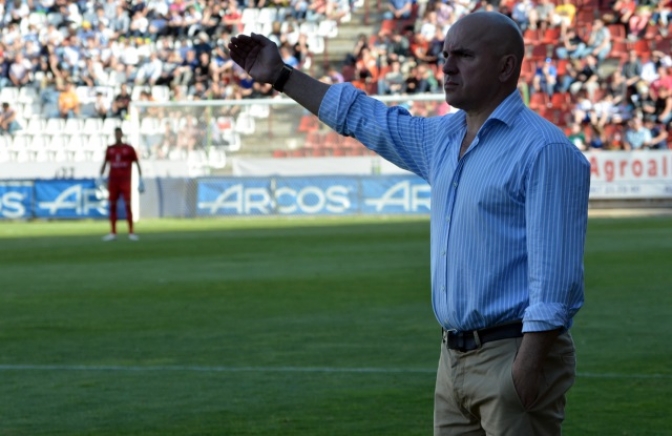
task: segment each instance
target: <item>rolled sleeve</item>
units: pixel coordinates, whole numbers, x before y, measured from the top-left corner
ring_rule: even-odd
[[[559,327],[569,328],[573,317],[583,304],[583,258],[586,229],[590,173],[590,167],[584,156],[570,144],[551,143],[541,149],[529,167],[527,182],[526,221],[527,233],[529,304],[523,315],[524,332],[552,330]]]
[[[318,112],[318,118],[341,135],[354,137],[368,148],[399,167],[410,171],[429,181],[429,161],[427,157],[430,153],[429,149],[435,142],[425,140],[427,118],[414,117],[406,110],[398,106],[390,107],[358,90],[349,84],[337,84],[330,87],[323,99]]]

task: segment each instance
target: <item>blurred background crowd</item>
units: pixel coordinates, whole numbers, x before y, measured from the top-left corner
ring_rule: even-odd
[[[442,94],[442,44],[446,32],[459,17],[480,10],[497,10],[510,16],[522,29],[527,51],[519,88],[527,104],[565,130],[569,138],[582,150],[667,149],[672,113],[671,34],[672,0],[618,0],[614,2],[590,0],[383,0],[371,6],[379,26],[371,34],[361,33],[346,57],[316,66],[313,54],[323,52],[331,28],[348,21],[357,5],[348,0],[10,0],[0,3],[0,101],[0,135],[10,136],[38,125],[45,127],[48,120],[60,120],[62,127],[70,120],[126,120],[131,101],[240,100],[275,96],[271,86],[257,83],[231,61],[226,46],[231,36],[252,31],[264,33],[279,45],[284,62],[319,76],[323,81],[334,83],[346,81],[372,95]],[[162,139],[145,153],[161,159],[169,156],[170,149],[199,147],[198,141],[180,141],[179,127],[166,124]],[[240,107],[222,106],[217,115],[236,116]],[[181,120],[181,127],[199,131],[198,120]],[[428,113],[428,105],[411,106],[420,116]],[[444,106],[437,113],[450,111]]]

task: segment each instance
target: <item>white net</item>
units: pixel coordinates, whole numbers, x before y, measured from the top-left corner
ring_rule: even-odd
[[[285,98],[270,99],[190,101],[165,103],[141,102],[133,103],[131,115],[133,141],[147,158],[200,161],[213,167],[224,167],[227,156],[235,155],[261,157],[343,156],[360,155],[368,153],[357,141],[337,135],[292,100]],[[442,115],[450,110],[441,94],[412,96],[388,96],[379,98],[389,105],[401,105],[415,115],[424,116]]]

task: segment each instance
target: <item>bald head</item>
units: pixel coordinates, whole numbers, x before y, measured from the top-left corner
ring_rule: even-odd
[[[515,22],[505,15],[497,12],[477,12],[467,15],[457,21],[456,25],[464,26],[469,29],[471,33],[479,36],[481,40],[488,47],[493,50],[493,55],[497,57],[512,55],[516,57],[516,65],[518,72],[516,75],[516,82],[522,63],[525,49],[524,46],[523,36],[518,26]]]
[[[492,110],[517,88],[524,52],[524,44],[521,32],[516,24],[503,14],[492,12],[478,12],[463,17],[450,27],[444,43],[444,87],[447,101],[452,105],[468,112],[482,114]]]

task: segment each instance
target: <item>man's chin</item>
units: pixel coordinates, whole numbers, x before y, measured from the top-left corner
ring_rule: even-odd
[[[445,100],[447,104],[453,107],[460,109],[461,107],[461,99],[453,94],[446,92],[445,95]]]

